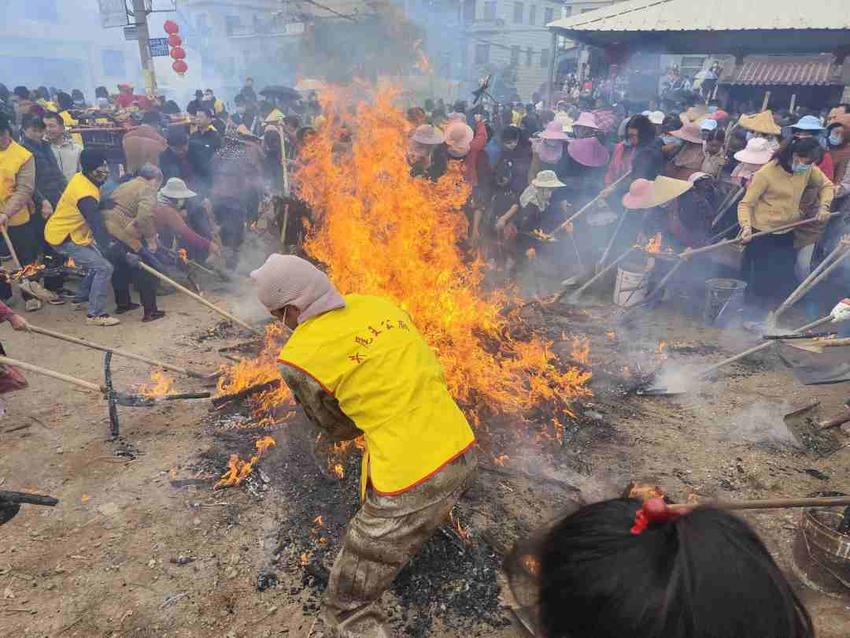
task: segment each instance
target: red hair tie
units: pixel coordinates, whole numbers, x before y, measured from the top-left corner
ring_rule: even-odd
[[[638,535],[645,531],[651,523],[665,523],[674,520],[690,511],[686,508],[671,510],[667,505],[663,498],[657,497],[646,500],[636,514],[631,531],[632,535]]]

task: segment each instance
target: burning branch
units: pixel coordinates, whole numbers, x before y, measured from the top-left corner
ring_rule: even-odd
[[[228,470],[223,474],[221,478],[215,485],[213,489],[219,489],[229,487],[238,487],[252,472],[254,467],[259,461],[268,449],[276,445],[275,439],[270,436],[264,436],[256,441],[255,445],[257,452],[251,457],[249,461],[243,461],[237,454],[232,454],[228,462]]]
[[[175,383],[173,379],[165,373],[155,370],[150,374],[150,383],[139,386],[137,392],[145,398],[153,399],[163,397],[169,394],[173,391]]]

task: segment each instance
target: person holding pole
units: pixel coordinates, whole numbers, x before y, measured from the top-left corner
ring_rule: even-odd
[[[108,234],[99,208],[100,188],[108,179],[109,169],[105,154],[100,150],[85,149],[80,156],[81,170],[70,181],[45,228],[45,240],[61,255],[72,258],[79,267],[89,270],[75,298],[75,304],[88,303],[87,324],[103,327],[117,325],[121,321],[105,312],[114,267],[104,255],[113,243]]]
[[[0,395],[16,391],[27,387],[27,381],[17,369],[4,365],[0,365]],[[0,302],[0,323],[4,322],[8,322],[15,331],[29,331],[29,325],[25,319],[16,313],[2,302]],[[0,403],[0,418],[5,411],[1,400]],[[5,352],[1,343],[0,346],[0,356],[5,356]]]

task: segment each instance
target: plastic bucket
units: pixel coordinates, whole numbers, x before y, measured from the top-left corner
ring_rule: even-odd
[[[622,269],[618,267],[618,271],[613,296],[613,300],[615,304],[626,307],[635,305],[644,300],[647,294],[650,273],[645,271],[637,272]]]
[[[747,285],[744,281],[734,279],[715,278],[706,280],[706,295],[703,310],[703,323],[708,326],[726,326],[740,320],[744,306],[744,296]]]

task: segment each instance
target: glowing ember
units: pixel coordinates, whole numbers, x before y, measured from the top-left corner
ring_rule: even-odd
[[[188,263],[189,260],[187,251],[183,248],[181,248],[177,251],[179,259],[184,263]]]
[[[275,439],[270,436],[265,436],[255,441],[255,447],[257,451],[248,461],[243,461],[237,454],[232,454],[228,462],[228,470],[223,474],[221,478],[215,485],[213,489],[218,489],[228,487],[235,487],[241,484],[252,472],[254,467],[269,448],[276,445]]]
[[[43,264],[33,263],[25,266],[11,275],[13,279],[18,280],[31,278],[38,274],[38,273],[46,268]]]
[[[353,113],[341,96],[327,91],[321,96],[327,121],[304,150],[304,165],[298,174],[298,193],[312,208],[318,222],[309,232],[304,251],[326,265],[329,276],[344,294],[354,292],[390,298],[407,310],[441,360],[450,390],[475,424],[485,406],[494,412],[517,413],[545,404],[554,405],[558,420],[570,415],[570,402],[591,395],[586,385],[591,373],[577,368],[562,367],[550,349],[551,341],[535,334],[525,341],[512,337],[510,327],[520,321],[517,313],[503,315],[503,308],[518,302],[512,290],[483,291],[484,262],[467,260],[459,247],[467,235],[468,224],[462,210],[470,192],[456,166],[435,183],[411,177],[405,158],[409,126],[403,114],[394,107],[395,91],[387,90],[377,93],[373,104],[360,101]],[[352,145],[341,148],[339,141],[346,129],[353,131]]]
[[[471,540],[471,534],[468,528],[462,524],[459,518],[455,514],[453,509],[449,514],[450,524],[452,529],[465,544],[469,544]]]
[[[303,551],[300,555],[299,560],[301,567],[305,567],[309,565],[311,561],[311,554]]]
[[[509,456],[505,454],[501,454],[493,459],[494,464],[500,466],[504,466],[505,464],[510,458]]]
[[[661,342],[660,340],[656,349],[656,354],[660,355],[666,358],[667,344],[665,341],[661,340]]]
[[[173,378],[160,371],[156,370],[150,374],[150,383],[141,385],[138,389],[139,394],[147,398],[160,398],[172,392],[175,383]]]
[[[535,577],[539,575],[540,571],[540,562],[538,558],[532,555],[526,554],[521,557],[521,562],[524,569],[527,573]]]
[[[644,250],[649,253],[660,253],[662,245],[662,234],[659,232],[648,241],[644,247]]]
[[[324,521],[322,516],[318,514],[313,521],[314,525],[318,527],[324,527]]]
[[[345,471],[344,467],[341,463],[337,463],[332,466],[331,470],[338,479],[342,480],[345,476]]]

